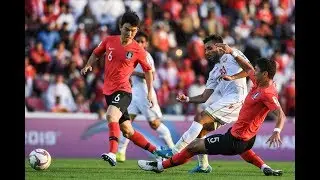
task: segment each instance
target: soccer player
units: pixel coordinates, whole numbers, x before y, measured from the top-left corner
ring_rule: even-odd
[[[285,116],[278,100],[278,94],[273,79],[276,72],[276,62],[265,58],[261,58],[257,60],[257,64],[254,69],[251,64],[236,51],[225,44],[219,43],[214,46],[226,53],[231,54],[248,75],[253,84],[253,86],[246,97],[237,121],[233,125],[225,134],[215,134],[203,139],[197,139],[190,144],[179,153],[176,154],[169,159],[161,162],[139,160],[138,164],[141,169],[149,171],[161,172],[165,169],[183,164],[190,160],[193,156],[198,154],[221,155],[237,155],[237,154],[250,156],[254,155],[251,149],[253,146],[255,141],[256,135],[260,128],[268,113],[271,112],[276,116],[276,124],[273,133],[266,143],[269,143],[269,147],[273,146],[278,148],[282,143],[280,133],[284,126]],[[269,168],[264,168],[263,172],[267,175],[277,176],[282,175],[282,171]]]
[[[106,37],[94,50],[85,66],[80,73],[84,75],[88,70],[92,72],[92,64],[106,53],[105,60],[104,85],[103,92],[108,106],[106,114],[106,118],[108,122],[109,132],[109,153],[104,153],[101,155],[102,159],[108,162],[111,166],[115,166],[117,164],[116,155],[118,148],[118,140],[120,136],[120,129],[125,137],[129,139],[138,146],[152,153],[156,150],[156,147],[149,142],[137,131],[133,129],[127,109],[132,99],[131,86],[129,79],[136,65],[139,63],[145,73],[145,77],[148,91],[146,98],[152,107],[153,102],[152,83],[153,83],[152,70],[146,59],[146,53],[144,49],[140,47],[134,39],[137,32],[140,21],[136,13],[132,11],[127,11],[122,15],[119,25],[121,35],[111,36]]]
[[[217,48],[214,44],[223,42],[222,37],[218,35],[210,35],[204,39],[205,49],[205,54],[207,59],[213,61],[215,65],[209,74],[209,77],[206,84],[206,89],[201,95],[193,97],[189,97],[183,94],[179,94],[177,97],[177,101],[188,103],[202,103],[206,102],[207,107],[200,114],[196,114],[193,122],[190,127],[182,136],[172,149],[164,149],[156,151],[157,154],[165,158],[169,158],[175,154],[179,153],[183,149],[194,140],[197,138],[205,138],[206,134],[217,129],[226,124],[236,121],[239,114],[240,109],[247,94],[247,88],[246,79],[240,77],[246,77],[247,75],[245,71],[244,72],[232,55],[225,53]],[[192,173],[208,173],[212,171],[212,168],[209,164],[208,159],[208,155],[204,154],[200,154],[198,157],[198,165],[189,172]],[[231,75],[234,74],[239,78],[232,81],[227,81],[220,78],[225,75]],[[244,55],[243,53],[235,49],[248,63],[249,61]]]
[[[152,90],[152,96],[154,104],[152,108],[150,108],[147,97],[147,87],[145,79],[145,75],[141,66],[138,64],[135,69],[131,76],[132,84],[132,101],[129,106],[128,109],[129,114],[132,121],[136,118],[137,114],[141,113],[145,116],[149,123],[150,127],[156,131],[161,139],[163,139],[167,146],[171,148],[175,145],[172,140],[171,134],[168,128],[161,122],[162,114],[160,107],[157,101],[156,93],[153,87]],[[117,162],[124,162],[126,158],[125,155],[127,147],[129,143],[129,139],[122,136],[120,139],[118,153],[116,154]],[[149,39],[147,34],[139,30],[135,37],[136,42],[143,48],[146,49],[148,45],[148,41]],[[150,53],[146,51],[147,53],[147,60],[151,67],[153,73],[155,73],[154,61]]]

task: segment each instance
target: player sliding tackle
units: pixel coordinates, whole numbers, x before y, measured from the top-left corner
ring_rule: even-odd
[[[276,125],[272,135],[268,140],[269,146],[279,147],[281,143],[280,133],[284,125],[285,116],[278,101],[278,95],[273,80],[276,70],[276,65],[275,61],[262,58],[258,59],[255,70],[246,58],[237,51],[224,44],[214,41],[211,46],[218,52],[223,53],[229,56],[233,56],[236,61],[247,74],[254,85],[247,96],[246,96],[237,121],[233,125],[225,134],[215,134],[203,139],[196,139],[189,144],[180,152],[176,153],[168,160],[161,162],[139,160],[138,164],[141,169],[150,171],[161,172],[165,169],[183,164],[189,160],[195,155],[201,154],[218,155],[239,155],[247,161],[261,168],[266,176],[272,175],[277,176],[282,175],[282,170],[274,170],[264,164],[262,160],[251,150],[255,141],[256,135],[267,115],[271,111],[277,118]],[[223,77],[228,80],[232,78],[226,74]],[[212,54],[213,52],[205,52],[208,54]],[[206,44],[206,51],[207,51],[207,42]],[[234,78],[238,78],[237,74]]]

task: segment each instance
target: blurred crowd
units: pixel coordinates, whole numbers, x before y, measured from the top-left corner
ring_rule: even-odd
[[[25,90],[26,110],[31,111],[70,112],[92,112],[101,115],[105,113],[106,102],[102,93],[103,81],[104,61],[99,61],[95,64],[92,72],[85,76],[80,76],[80,71],[95,47],[99,44],[105,36],[119,34],[118,23],[119,19],[124,12],[129,9],[136,11],[142,21],[140,29],[148,33],[150,40],[148,50],[155,60],[156,74],[154,85],[160,106],[165,114],[177,114],[192,115],[199,111],[201,106],[178,103],[175,99],[177,93],[183,93],[189,96],[196,96],[204,91],[207,77],[214,64],[204,58],[204,45],[202,41],[209,34],[220,34],[223,38],[224,42],[242,51],[254,66],[256,58],[261,56],[276,60],[278,67],[275,79],[280,97],[280,102],[287,116],[295,116],[295,106],[295,0],[136,0],[25,0]],[[253,85],[248,83],[249,88]]]

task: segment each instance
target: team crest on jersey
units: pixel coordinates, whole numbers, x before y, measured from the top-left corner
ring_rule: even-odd
[[[126,59],[129,60],[133,57],[133,52],[130,52],[130,51],[126,53]]]
[[[252,96],[252,99],[256,99],[259,95],[261,93],[257,92]]]

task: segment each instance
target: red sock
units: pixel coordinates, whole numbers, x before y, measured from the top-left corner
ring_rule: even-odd
[[[109,130],[109,152],[116,153],[118,149],[118,140],[120,136],[120,127],[118,122],[111,122],[108,124]]]
[[[262,165],[265,164],[263,160],[251,150],[247,150],[249,151],[246,151],[243,153],[241,155],[242,158],[249,163],[250,163],[261,169]]]
[[[134,144],[146,150],[147,150],[152,153],[153,152],[156,150],[156,147],[149,142],[148,141],[144,136],[137,131],[135,131],[133,135],[129,138]]]
[[[162,162],[163,167],[164,169],[180,165],[185,163],[191,159],[195,154],[191,152],[187,151],[187,149],[183,149],[181,152],[176,154],[169,159],[166,160]]]

